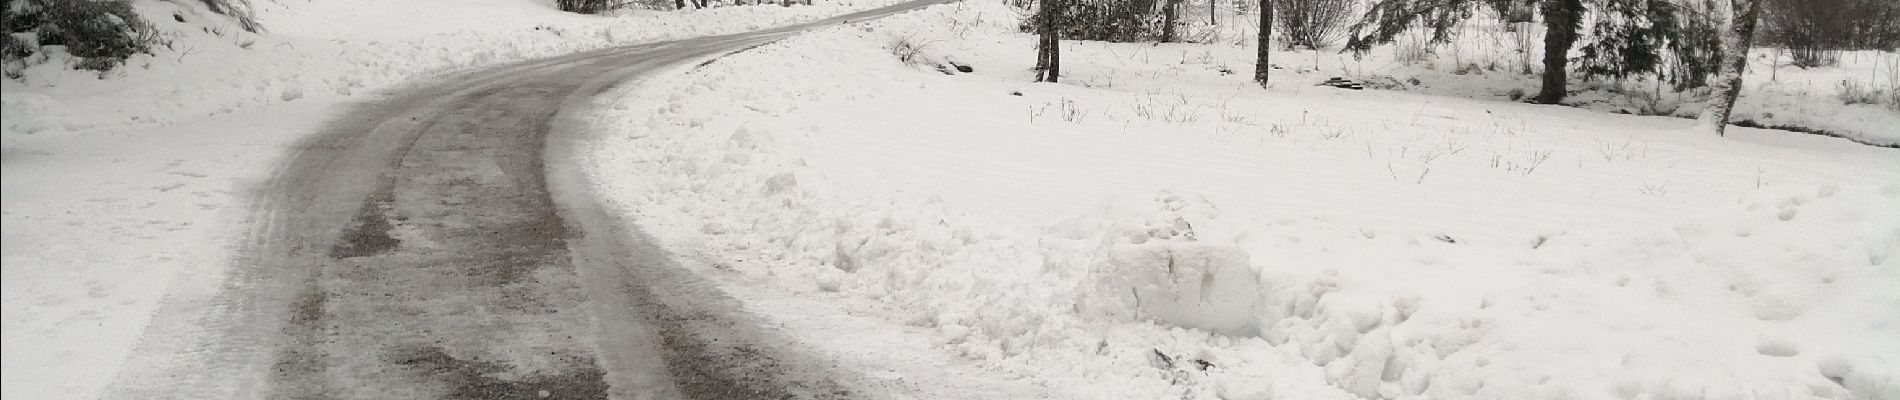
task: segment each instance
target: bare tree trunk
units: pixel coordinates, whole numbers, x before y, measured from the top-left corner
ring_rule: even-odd
[[[685,9],[687,6],[685,0],[674,0],[676,6],[676,10]]]
[[[1161,42],[1173,42],[1178,41],[1176,27],[1179,17],[1179,12],[1181,0],[1166,0],[1164,12],[1164,23]]]
[[[1038,47],[1037,82],[1057,82],[1060,74],[1058,20],[1059,0],[1041,0],[1038,27],[1040,42]]]
[[[1037,60],[1034,70],[1037,74],[1035,80],[1042,81],[1043,71],[1047,70],[1049,66],[1049,53],[1045,50],[1048,46],[1049,41],[1047,35],[1039,33],[1039,41],[1036,48]],[[1039,31],[1042,17],[1039,12],[1036,17],[1038,20]]]
[[[1726,0],[1727,7],[1717,8],[1715,17],[1720,19],[1720,42],[1722,62],[1717,76],[1712,82],[1711,98],[1700,117],[1698,130],[1723,136],[1735,102],[1743,86],[1743,74],[1747,69],[1748,54],[1761,11],[1763,0]]]
[[[1585,10],[1581,0],[1544,0],[1542,7],[1546,28],[1545,44],[1543,60],[1544,66],[1540,91],[1534,101],[1543,104],[1558,104],[1567,94],[1567,61],[1568,53],[1578,37],[1578,32],[1581,27],[1581,18]]]
[[[1049,70],[1049,0],[1036,0],[1035,5],[1035,51],[1035,82],[1043,82],[1043,70]]]
[[[1059,79],[1061,68],[1060,66],[1059,35],[1053,32],[1050,35],[1048,50],[1049,54],[1049,63],[1048,68],[1045,72],[1045,82],[1056,83]]]
[[[1265,88],[1269,81],[1271,40],[1271,33],[1273,14],[1273,5],[1271,0],[1260,0],[1259,13],[1259,27],[1257,37],[1257,55],[1254,78],[1257,84]]]

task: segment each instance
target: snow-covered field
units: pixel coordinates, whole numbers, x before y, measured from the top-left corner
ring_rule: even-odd
[[[1733,121],[1751,126],[1782,127],[1821,132],[1879,146],[1900,147],[1900,104],[1847,103],[1842,99],[1846,90],[1900,92],[1900,53],[1877,51],[1846,52],[1836,66],[1807,69],[1793,67],[1785,52],[1761,47],[1753,52],[1742,95],[1737,101]],[[1460,46],[1444,46],[1422,63],[1400,63],[1391,51],[1370,53],[1364,60],[1354,60],[1348,55],[1306,51],[1290,58],[1288,67],[1328,74],[1358,77],[1385,83],[1388,87],[1421,93],[1499,101],[1514,101],[1536,95],[1539,76],[1522,74],[1522,60],[1538,60],[1542,51],[1534,45],[1519,52],[1503,50],[1480,29],[1471,29]],[[1697,118],[1705,107],[1706,89],[1678,91],[1668,83],[1645,78],[1622,80],[1594,80],[1573,82],[1564,104],[1601,112]],[[1541,44],[1541,36],[1531,35],[1535,43]],[[1303,60],[1317,65],[1299,65]]]
[[[823,304],[931,338],[937,349],[1084,398],[1900,399],[1900,202],[1900,152],[1805,134],[1735,127],[1726,138],[1691,134],[1689,120],[1386,91],[1352,91],[1310,86],[1323,72],[1276,71],[1272,89],[1251,85],[1248,53],[1221,46],[1064,43],[1065,84],[1028,84],[1034,38],[1015,31],[1020,14],[997,2],[975,1],[826,30],[748,51],[604,98],[592,126],[609,133],[590,162],[605,199],[731,289]],[[909,66],[892,53],[901,41],[923,49]]]
[[[1339,50],[1344,38],[1321,50],[1278,51],[1273,61],[1288,82],[1316,84],[1332,77],[1352,78],[1381,89],[1494,101],[1526,101],[1539,91],[1544,28],[1536,23],[1502,23],[1486,9],[1479,16],[1456,22],[1449,43],[1429,44],[1425,33],[1416,30],[1400,35],[1396,42],[1357,56]],[[1900,53],[1889,51],[1849,51],[1841,53],[1837,65],[1812,68],[1795,67],[1787,50],[1764,47],[1754,49],[1732,121],[1751,126],[1784,127],[1833,135],[1887,147],[1900,147],[1900,100],[1893,100],[1893,93],[1900,92]],[[1162,53],[1161,59],[1194,63],[1217,63],[1240,72],[1250,71],[1257,16],[1219,1],[1213,12],[1218,25],[1206,25],[1205,1],[1187,0],[1186,36],[1214,46],[1160,46],[1147,52],[1130,48],[1090,60],[1099,67],[1123,69],[1122,74],[1163,75],[1170,62],[1152,62]],[[1677,91],[1672,84],[1644,76],[1625,79],[1589,78],[1572,71],[1568,97],[1561,104],[1602,112],[1697,118],[1708,94],[1704,88]],[[1089,76],[1072,76],[1083,86],[1113,85],[1120,83]],[[1580,59],[1585,41],[1571,51],[1572,60]],[[1844,100],[1851,91],[1854,102]]]
[[[172,36],[170,48],[157,48],[154,55],[135,55],[125,66],[107,73],[72,69],[69,57],[56,49],[37,56],[22,78],[3,80],[5,95],[0,123],[9,142],[28,135],[47,135],[123,126],[145,126],[170,123],[287,102],[344,100],[352,95],[408,81],[476,67],[618,45],[755,30],[893,3],[887,0],[840,0],[815,2],[816,6],[749,6],[673,12],[631,10],[612,17],[588,16],[559,12],[546,2],[531,0],[412,1],[352,0],[299,3],[257,2],[257,17],[266,27],[262,34],[245,33],[223,17],[204,10],[197,3],[156,1],[138,3],[142,14]]]
[[[70,70],[58,55],[26,71],[22,80],[4,80],[0,140],[4,147],[3,193],[4,281],[0,286],[4,339],[0,344],[0,397],[11,399],[98,399],[149,323],[161,298],[207,298],[221,283],[235,240],[242,238],[252,194],[273,172],[271,166],[297,142],[353,103],[395,85],[486,65],[620,44],[750,30],[869,8],[891,1],[817,1],[815,6],[734,7],[683,12],[637,12],[611,17],[575,16],[529,0],[341,0],[318,2],[257,2],[265,34],[245,34],[210,13],[162,1],[138,3],[147,17],[174,34],[172,46],[106,75]]]

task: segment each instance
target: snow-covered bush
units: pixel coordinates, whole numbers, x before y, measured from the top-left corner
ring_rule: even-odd
[[[592,14],[602,12],[611,8],[613,6],[606,0],[559,0],[557,4],[558,8],[564,11],[586,14]]]
[[[1837,86],[1839,90],[1837,97],[1843,104],[1853,105],[1858,104],[1882,105],[1900,111],[1900,91],[1893,88],[1886,88],[1874,87],[1855,80],[1843,80]]]
[[[915,38],[915,35],[907,35],[893,40],[887,48],[896,59],[905,64],[914,66],[925,61],[924,50],[930,45],[931,41],[921,41]]]
[[[153,26],[142,18],[133,8],[129,0],[10,0],[6,6],[5,23],[8,36],[5,55],[9,70],[16,67],[23,67],[21,59],[38,51],[41,46],[64,46],[64,51],[76,57],[78,68],[104,71],[115,67],[134,54],[149,52],[152,46],[163,44],[163,40]]]

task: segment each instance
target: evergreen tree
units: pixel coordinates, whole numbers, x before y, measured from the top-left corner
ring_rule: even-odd
[[[1579,69],[1585,76],[1619,78],[1643,75],[1653,75],[1674,85],[1678,90],[1702,86],[1715,68],[1715,29],[1700,18],[1688,18],[1691,11],[1670,0],[1597,0],[1597,12],[1589,43],[1580,49],[1582,54],[1577,60]]]
[[[1351,27],[1344,50],[1359,54],[1370,51],[1373,46],[1391,43],[1401,34],[1417,25],[1429,34],[1429,44],[1441,44],[1451,41],[1456,21],[1473,17],[1474,5],[1478,4],[1480,0],[1377,0],[1372,3],[1364,16]]]

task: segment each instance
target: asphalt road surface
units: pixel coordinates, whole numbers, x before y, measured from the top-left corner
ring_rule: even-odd
[[[570,127],[582,105],[610,86],[639,80],[667,69],[778,40],[815,27],[871,19],[946,1],[907,3],[779,29],[614,48],[512,64],[414,86],[353,108],[278,164],[250,215],[251,227],[222,285],[203,297],[170,295],[106,397],[113,399],[704,399],[855,398],[844,372],[757,328],[737,303],[673,261],[633,227],[625,227],[601,208],[569,156],[581,142]]]

